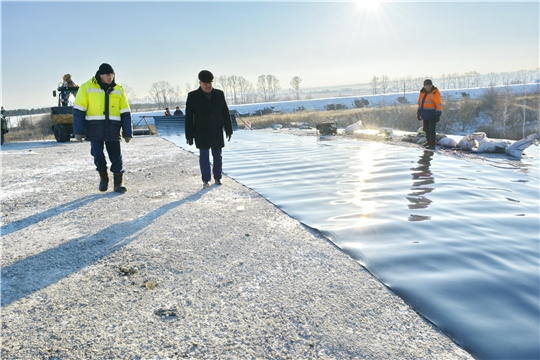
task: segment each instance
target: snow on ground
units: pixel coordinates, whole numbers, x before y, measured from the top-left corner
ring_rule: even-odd
[[[367,100],[367,107],[373,107],[395,105],[400,103],[399,98],[406,98],[408,104],[416,104],[417,102],[419,91],[414,92],[385,94],[371,95],[338,97],[315,99],[271,102],[236,105],[230,105],[229,110],[235,110],[241,115],[245,115],[254,114],[265,109],[271,109],[275,112],[282,112],[289,113],[301,108],[308,110],[316,110],[321,111],[326,110],[329,105],[344,107],[350,109],[360,107],[354,103],[358,104],[363,100]],[[486,92],[489,88],[485,87],[477,88],[458,89],[440,90],[444,100],[455,99],[460,99],[467,96],[471,99],[477,99]],[[501,91],[506,90],[516,93],[532,92],[537,90],[540,84],[527,84],[523,85],[495,86],[494,88]],[[163,116],[163,110],[143,112],[133,114],[134,125],[141,121],[140,125],[144,125],[141,116],[149,116],[145,119],[151,124],[154,124],[152,116]]]

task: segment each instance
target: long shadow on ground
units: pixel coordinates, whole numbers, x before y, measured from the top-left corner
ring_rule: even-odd
[[[56,247],[26,258],[1,269],[1,306],[6,306],[33,293],[53,284],[70,275],[84,268],[129,244],[137,238],[142,230],[148,226],[155,220],[169,211],[185,203],[198,201],[210,189],[202,190],[183,199],[169,203],[133,221],[115,224],[92,235],[77,238],[62,244]]]
[[[96,200],[106,197],[118,196],[120,194],[111,193],[106,194],[97,194],[91,195],[63,204],[40,213],[35,214],[0,227],[0,233],[2,236],[7,235],[52,217],[68,211],[74,210],[82,206],[84,206]]]

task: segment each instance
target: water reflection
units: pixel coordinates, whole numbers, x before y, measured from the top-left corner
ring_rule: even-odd
[[[539,209],[539,152],[530,159],[531,169],[527,175],[517,169],[507,170],[482,161],[481,166],[472,161],[377,143],[336,139],[332,141],[315,141],[315,137],[262,132],[240,131],[225,148],[227,163],[227,175],[258,192],[285,212],[305,225],[318,230],[341,249],[367,268],[393,291],[478,359],[539,359],[540,328],[538,259]],[[427,196],[433,201],[428,209],[411,210],[405,205],[417,203],[403,200],[403,192],[412,198]],[[189,151],[193,151],[178,134],[175,128],[166,139]],[[263,164],[265,171],[255,171]],[[160,136],[165,131],[158,125]],[[434,221],[420,214],[429,214]],[[429,165],[432,156],[436,161]],[[436,233],[444,236],[429,236]]]
[[[418,166],[411,168],[412,171],[413,187],[410,189],[414,191],[406,196],[406,197],[409,202],[408,207],[410,209],[422,209],[427,208],[432,201],[426,195],[433,191],[434,187],[429,187],[426,185],[435,184],[433,174],[430,169],[431,161],[433,156],[433,152],[428,150],[424,150],[423,154],[417,162]],[[408,221],[422,221],[432,219],[428,216],[414,215],[410,215]]]

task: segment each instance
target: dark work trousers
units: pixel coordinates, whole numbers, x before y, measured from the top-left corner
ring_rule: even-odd
[[[94,162],[97,171],[107,171],[107,163],[104,152],[104,147],[105,145],[111,164],[110,168],[111,172],[116,173],[124,172],[121,151],[120,141],[91,141],[91,154],[94,158]]]
[[[202,182],[210,182],[211,178],[211,174],[210,163],[209,157],[210,149],[203,149],[199,149],[200,153],[199,161],[202,178]],[[213,166],[213,175],[215,180],[220,180],[222,171],[222,148],[212,148]]]
[[[423,120],[423,129],[426,134],[426,138],[428,143],[428,145],[435,145],[436,135],[436,121],[434,120]]]

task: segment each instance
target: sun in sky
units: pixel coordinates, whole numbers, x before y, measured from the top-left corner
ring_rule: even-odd
[[[377,10],[379,7],[382,1],[383,0],[357,0],[356,3],[359,8],[373,10]]]

